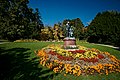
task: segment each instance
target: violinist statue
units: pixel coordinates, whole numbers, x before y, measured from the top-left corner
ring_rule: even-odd
[[[70,47],[75,48],[76,46],[76,40],[74,36],[73,35],[73,29],[71,25],[70,27],[69,20],[66,25],[66,38],[64,38],[63,42],[64,40],[64,48],[67,49],[65,48]]]
[[[69,25],[69,20],[66,25],[66,37],[71,38],[75,37],[73,35],[73,31],[72,26]]]

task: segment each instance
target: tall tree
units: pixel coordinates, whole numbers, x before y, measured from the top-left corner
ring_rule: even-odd
[[[23,33],[24,31],[23,27],[24,28],[28,25],[29,21],[27,18],[26,12],[27,14],[28,9],[27,5],[29,1],[27,0],[20,0],[22,1],[14,0],[6,0],[2,2],[0,2],[0,3],[4,5],[1,6],[0,7],[1,8],[4,6],[5,6],[7,7],[1,10],[7,14],[2,13],[4,14],[0,15],[2,18],[1,17],[2,22],[1,23],[6,25],[4,26],[0,25],[5,29],[2,29],[2,31],[0,31],[1,33],[5,33],[1,35],[3,36],[1,37],[11,40],[19,39],[22,35],[22,31]],[[5,5],[7,4],[8,6]]]
[[[0,2],[0,27],[1,25],[0,30],[0,38],[7,39],[13,41],[17,39],[26,38],[34,38],[33,36],[33,32],[35,32],[35,35],[39,33],[40,34],[39,32],[42,30],[40,30],[43,26],[43,22],[42,24],[41,17],[39,15],[39,11],[37,8],[35,12],[33,12],[33,9],[28,7],[28,5],[26,5],[30,2],[27,0],[3,0],[1,1]],[[37,37],[35,37],[36,39],[41,35],[37,35]]]
[[[77,39],[82,39],[83,37],[82,33],[83,34],[82,28],[83,29],[84,26],[81,20],[79,19],[81,18],[77,18],[72,21],[74,21],[74,25],[73,26],[75,27],[74,34]]]
[[[33,17],[33,21],[34,27],[33,32],[32,36],[33,35],[32,37],[37,39],[40,40],[40,37],[41,29],[45,28],[44,27],[43,23],[41,19],[42,19],[39,12],[38,7],[37,9],[36,7],[35,12],[33,15],[34,19]]]
[[[88,32],[90,33],[90,37],[92,38],[88,39],[93,42],[94,42],[93,40],[93,36],[95,40],[96,38],[96,42],[102,43],[113,44],[118,44],[120,39],[119,33],[120,35],[120,13],[116,11],[104,11],[106,12],[98,13],[94,19],[88,27]]]

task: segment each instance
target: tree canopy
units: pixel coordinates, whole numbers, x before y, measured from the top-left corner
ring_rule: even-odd
[[[120,32],[120,13],[116,11],[106,11],[104,12],[98,13],[94,19],[88,27],[89,39],[88,41],[91,42],[104,43],[109,44],[113,44],[118,45],[118,44],[120,40],[120,34],[119,36]]]
[[[9,39],[7,40],[13,41],[17,39],[32,38],[38,38],[38,35],[37,37],[34,35],[37,35],[42,27],[43,27],[43,24],[41,20],[41,16],[39,16],[39,11],[37,8],[35,12],[33,12],[33,9],[29,7],[28,6],[29,1],[27,0],[3,0],[1,1],[0,2],[0,38],[5,39]]]

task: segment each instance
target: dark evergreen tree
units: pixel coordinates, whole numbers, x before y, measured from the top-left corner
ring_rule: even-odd
[[[120,34],[119,36],[120,32],[120,13],[116,11],[104,11],[106,12],[98,13],[94,19],[88,27],[89,38],[88,41],[91,42],[103,43],[110,44],[118,45],[120,40]]]

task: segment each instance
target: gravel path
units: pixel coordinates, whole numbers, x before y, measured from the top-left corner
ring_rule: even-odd
[[[110,47],[116,49],[120,49],[119,47],[117,47],[110,45],[100,44],[92,43],[92,44],[104,46]]]
[[[3,44],[8,43],[10,42],[0,42],[0,44]]]

